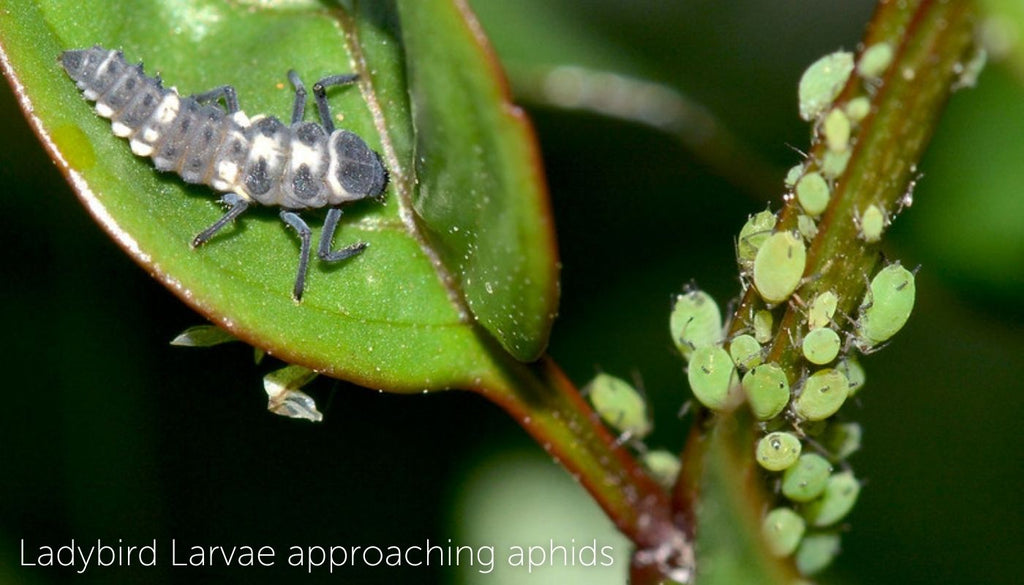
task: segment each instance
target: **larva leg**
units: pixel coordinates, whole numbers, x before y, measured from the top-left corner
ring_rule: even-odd
[[[193,98],[200,103],[206,103],[215,102],[220,99],[223,99],[227,109],[227,114],[232,114],[238,112],[240,108],[236,90],[232,85],[224,85],[199,94],[192,95]]]
[[[283,221],[297,232],[301,242],[299,265],[294,287],[293,290],[293,298],[297,301],[301,301],[308,266],[311,244],[311,231],[307,224],[295,213],[287,210],[282,210],[279,215]]]
[[[369,245],[365,242],[358,242],[336,251],[331,251],[332,240],[338,224],[342,211],[340,208],[335,207],[329,209],[326,217],[317,252],[319,258],[324,261],[329,262],[337,262],[356,255],[362,252]]]
[[[317,106],[321,122],[328,134],[332,133],[335,128],[330,113],[329,107],[326,96],[326,88],[339,85],[347,85],[356,82],[358,78],[358,74],[344,74],[325,77],[318,81],[313,87],[314,98]]]
[[[298,75],[294,70],[289,70],[287,74],[289,80],[292,84],[295,90],[295,96],[291,121],[293,125],[303,120],[305,109],[305,104],[307,96],[307,92],[305,87]]]
[[[245,199],[235,193],[227,193],[222,197],[221,202],[225,204],[230,205],[230,209],[218,220],[212,225],[197,235],[192,241],[192,247],[197,247],[203,244],[227,224],[235,220],[235,218],[247,209],[249,202]]]

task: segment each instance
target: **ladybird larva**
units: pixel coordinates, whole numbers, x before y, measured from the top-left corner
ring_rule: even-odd
[[[151,158],[157,170],[176,173],[187,183],[204,184],[224,194],[220,201],[230,207],[223,217],[192,239],[193,247],[203,244],[252,205],[279,206],[281,219],[299,234],[301,245],[298,271],[292,293],[294,300],[301,301],[311,248],[311,230],[296,212],[305,209],[329,208],[316,255],[325,262],[335,262],[360,254],[368,245],[361,241],[338,250],[330,250],[344,203],[383,196],[388,176],[380,157],[357,134],[334,127],[326,97],[326,87],[356,83],[358,76],[353,74],[324,77],[312,87],[321,123],[303,122],[307,90],[293,70],[287,74],[296,91],[290,126],[273,117],[260,115],[249,118],[240,110],[235,89],[228,84],[200,94],[182,97],[173,89],[164,87],[159,77],[146,77],[141,64],[131,66],[120,51],[96,47],[62,52],[60,63],[100,116],[111,119],[113,134],[128,139],[134,154]]]

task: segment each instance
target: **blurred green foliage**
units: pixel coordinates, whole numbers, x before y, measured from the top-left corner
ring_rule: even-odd
[[[293,571],[96,571],[83,575],[16,568],[19,539],[59,545],[70,539],[180,540],[203,544],[413,544],[487,532],[458,532],[450,526],[472,522],[453,495],[469,467],[487,465],[488,453],[525,447],[544,457],[505,414],[474,395],[451,393],[426,397],[384,395],[321,379],[311,389],[327,419],[319,426],[267,414],[259,369],[241,345],[193,351],[166,345],[177,333],[200,320],[128,259],[92,222],[40,148],[5,87],[0,97],[4,149],[0,157],[3,348],[9,380],[0,433],[0,583],[278,583],[285,577],[300,582],[450,582],[456,575],[443,569],[348,569],[342,574],[301,576]],[[897,219],[886,252],[918,272],[918,304],[905,330],[883,351],[863,359],[869,381],[852,407],[864,429],[863,448],[852,461],[866,482],[843,542],[844,551],[823,581],[845,583],[1015,583],[1023,571],[1024,511],[1018,500],[1024,472],[1016,434],[1024,414],[1024,337],[1021,182],[1022,78],[991,62],[976,88],[955,94],[921,170],[914,206]],[[675,416],[687,394],[685,376],[667,333],[670,299],[690,277],[720,300],[738,293],[732,239],[749,214],[764,208],[665,135],[621,121],[542,108],[531,110],[544,149],[563,265],[561,314],[555,325],[550,352],[576,382],[586,382],[599,369],[625,377],[638,372],[653,403],[656,425],[651,444],[679,448],[687,425]],[[675,2],[668,0],[525,1],[477,0],[473,3],[500,53],[513,63],[582,64],[663,82],[701,102],[776,168],[780,195],[783,174],[809,139],[796,114],[795,84],[805,66],[829,50],[855,48],[872,3]],[[532,477],[507,458],[488,472],[509,483]],[[522,506],[553,496],[523,490]]]

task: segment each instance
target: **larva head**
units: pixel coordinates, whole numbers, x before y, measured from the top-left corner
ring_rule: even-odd
[[[86,98],[93,99],[109,85],[120,77],[122,71],[126,65],[122,53],[96,46],[91,48],[65,51],[60,55],[60,63],[67,73],[86,94]]]
[[[378,154],[369,148],[367,144],[357,135],[346,130],[338,130],[330,136],[328,144],[329,165],[328,170],[328,184],[331,190],[329,202],[333,205],[364,199],[370,197],[381,200],[388,180],[388,175]]]

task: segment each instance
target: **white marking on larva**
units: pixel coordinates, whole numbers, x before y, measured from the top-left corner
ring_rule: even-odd
[[[112,61],[117,57],[117,50],[110,50],[108,53],[106,58],[98,65],[94,74],[95,77],[98,77],[104,74]]]
[[[96,113],[100,116],[105,118],[109,118],[113,115],[113,110],[106,104],[102,102],[96,102],[95,107]]]
[[[297,169],[305,165],[315,174],[322,164],[322,142],[321,148],[317,148],[306,145],[297,139],[293,139],[291,147],[291,165],[293,169]]]
[[[152,155],[154,149],[153,149],[152,145],[139,140],[134,139],[130,141],[130,146],[133,153],[139,156],[148,157]]]
[[[143,132],[142,136],[142,140],[148,143],[153,143],[158,139],[160,135],[159,131],[152,127],[147,127]]]
[[[111,128],[114,135],[120,137],[127,137],[132,133],[132,129],[123,123],[115,121],[112,124]]]
[[[164,125],[168,125],[176,118],[179,111],[180,103],[180,98],[176,93],[172,92],[165,95],[164,99],[160,103],[151,119],[155,120],[157,124]]]
[[[337,159],[335,146],[341,131],[337,129],[328,140],[328,161],[327,181],[332,194],[329,198],[330,203],[334,205],[350,201],[358,200],[360,197],[347,191],[337,179],[337,172],[339,168],[339,163]]]
[[[214,189],[218,191],[227,191],[231,189],[231,184],[218,178],[213,178],[210,183],[210,186]]]
[[[91,101],[95,101],[98,97],[98,93],[91,89],[83,89],[83,95],[87,100]]]
[[[250,153],[250,160],[257,160],[264,157],[270,164],[280,153],[280,149],[277,141],[271,138],[258,133],[253,142]]]
[[[247,115],[242,111],[238,111],[231,115],[231,119],[242,128],[247,128],[251,122]]]
[[[222,161],[217,164],[216,169],[217,173],[214,179],[215,182],[221,182],[225,183],[225,187],[219,187],[214,184],[214,188],[221,190],[226,190],[236,182],[239,172],[239,167],[235,162],[229,161]]]

